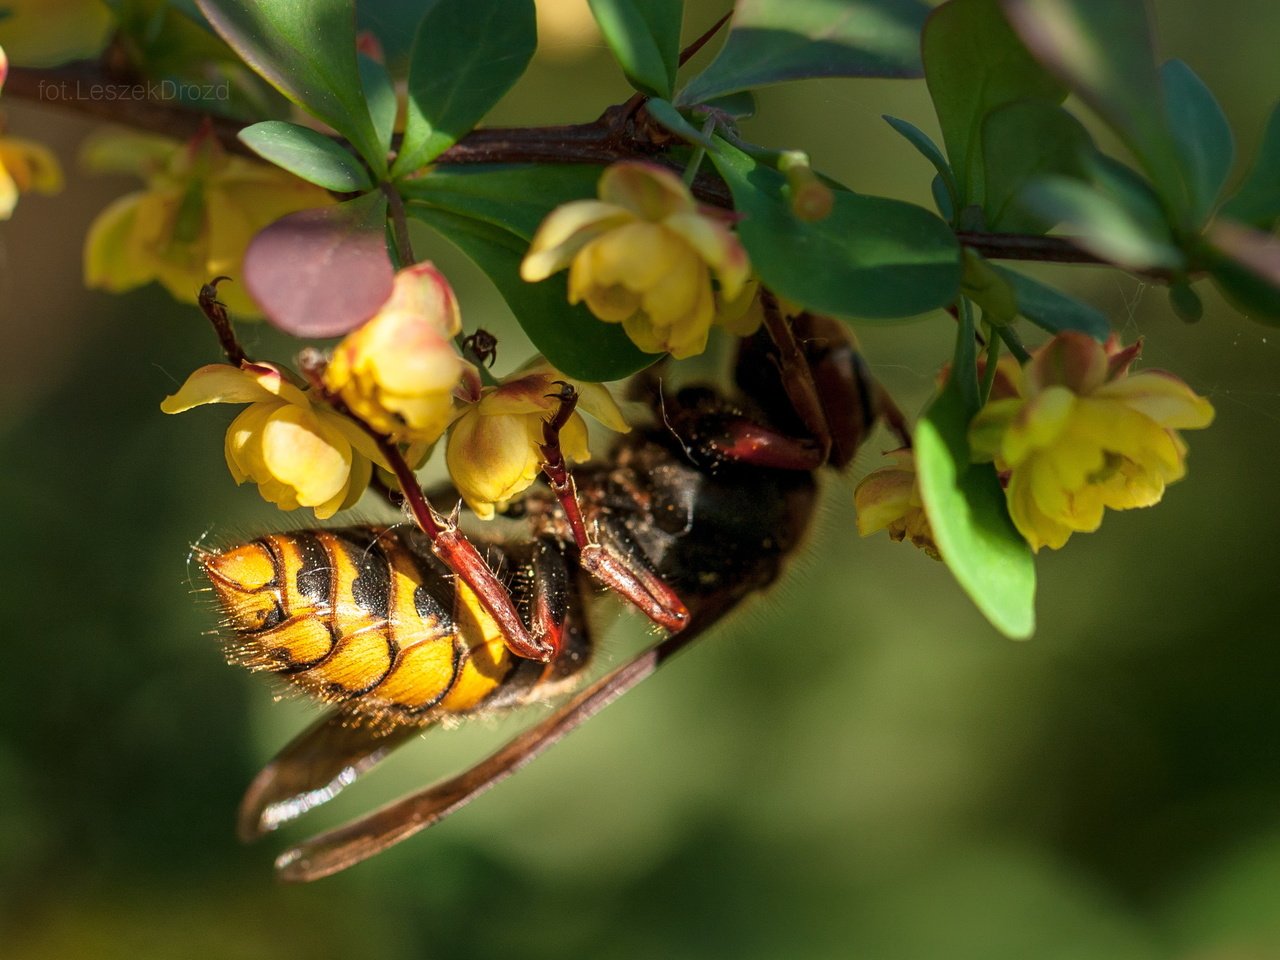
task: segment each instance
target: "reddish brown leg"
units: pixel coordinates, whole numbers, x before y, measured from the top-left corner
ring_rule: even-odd
[[[565,381],[556,381],[561,388],[558,393],[547,395],[560,401],[556,413],[543,424],[544,441],[540,448],[543,455],[543,471],[566,516],[579,552],[579,565],[605,587],[619,594],[637,607],[655,623],[673,632],[683,629],[689,621],[688,609],[670,587],[650,571],[592,540],[588,534],[583,520],[574,482],[560,446],[560,432],[573,414],[577,401],[577,391]]]
[[[778,362],[783,386],[792,406],[808,433],[821,448],[821,463],[827,463],[832,446],[832,435],[824,404],[813,375],[810,365],[776,299],[772,292],[761,288],[761,299],[764,315],[764,325],[778,351]]]

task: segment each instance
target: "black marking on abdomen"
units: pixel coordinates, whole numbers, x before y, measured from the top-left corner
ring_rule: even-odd
[[[311,601],[313,605],[331,607],[334,601],[334,575],[333,562],[317,537],[310,532],[300,531],[292,535],[301,556],[300,567],[296,576],[296,587],[299,594]]]
[[[351,586],[353,600],[362,611],[379,620],[386,621],[390,611],[390,577],[389,562],[375,535],[362,543],[347,535],[339,536],[339,541],[347,548],[349,558],[360,572]]]

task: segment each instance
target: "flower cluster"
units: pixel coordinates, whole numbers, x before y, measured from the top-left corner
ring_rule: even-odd
[[[329,193],[275,167],[226,155],[208,127],[184,145],[156,136],[112,133],[91,139],[82,154],[88,168],[102,172],[129,173],[146,180],[146,189],[118,198],[97,216],[87,235],[84,255],[85,283],[90,286],[118,293],[157,280],[178,300],[193,303],[202,285],[216,275],[240,276],[244,254],[255,233],[286,214],[333,203]],[[234,286],[220,291],[230,310],[255,317],[259,311],[242,287]]]
[[[62,174],[56,159],[47,148],[35,142],[20,138],[0,136],[0,220],[10,219],[20,194],[33,191],[50,194],[60,191],[63,184]],[[8,60],[4,49],[0,47],[0,89],[4,84],[8,70]]]
[[[557,208],[542,223],[520,268],[525,281],[540,281],[568,266],[570,303],[585,302],[597,319],[620,324],[639,349],[654,353],[668,352],[678,359],[702,353],[718,310],[712,272],[719,284],[718,294],[726,303],[738,301],[750,277],[750,264],[738,239],[720,218],[700,210],[685,184],[671,172],[646,163],[622,162],[608,167],[599,181],[598,200],[575,201]]]

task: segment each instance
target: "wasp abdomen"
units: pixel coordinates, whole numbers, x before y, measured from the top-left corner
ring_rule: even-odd
[[[409,531],[393,528],[359,527],[274,534],[202,559],[226,615],[225,625],[233,631],[229,645],[231,658],[253,669],[274,671],[299,688],[324,701],[350,703],[354,714],[389,722],[426,722],[441,712],[463,713],[483,703],[506,679],[514,665],[497,626],[465,585],[457,584],[419,538]]]

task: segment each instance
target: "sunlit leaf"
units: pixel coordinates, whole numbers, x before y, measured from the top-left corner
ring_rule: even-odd
[[[388,152],[391,144],[398,107],[395,90],[387,70],[382,64],[363,54],[358,54],[358,63],[362,85],[372,120],[380,143]]]
[[[265,121],[243,128],[237,137],[260,156],[307,181],[336,192],[355,192],[369,189],[372,184],[367,171],[359,161],[330,138],[309,128],[283,121]]]
[[[385,242],[386,200],[381,192],[373,192],[341,204],[287,215],[256,234],[244,258],[244,283],[272,325],[299,337],[325,337],[343,334],[364,322],[385,302],[392,289],[393,273]]]
[[[652,96],[669,99],[673,93],[680,48],[680,39],[684,0],[589,0],[590,8],[608,45],[634,88]]]
[[[408,86],[409,100],[403,144],[391,172],[400,177],[428,163],[472,129],[523,74],[537,46],[535,11],[532,0],[437,0],[428,10],[418,28],[411,58]]]
[[[1076,244],[1103,259],[1124,267],[1137,270],[1156,268],[1178,270],[1184,266],[1183,254],[1164,237],[1153,233],[1117,201],[1089,184],[1059,176],[1037,179],[1022,192],[1023,201],[1030,209],[1048,222],[1060,225]]]
[[[1280,103],[1270,113],[1252,168],[1234,195],[1222,206],[1221,214],[1241,223],[1265,230],[1273,230],[1280,221]]]
[[[488,275],[534,344],[558,368],[568,376],[590,381],[605,381],[623,378],[655,362],[657,355],[641,353],[626,336],[620,325],[607,324],[597,319],[582,305],[572,306],[568,303],[566,278],[562,272],[538,283],[527,283],[519,277],[519,265],[528,247],[526,240],[496,226],[413,201],[409,206],[410,215],[434,228],[470,258]]]
[[[715,60],[684,89],[676,100],[681,106],[702,102],[719,96],[779,82],[822,77],[919,77],[920,71],[919,33],[930,8],[918,0],[737,0],[729,36]]]
[[[737,230],[762,281],[778,294],[818,312],[855,319],[887,319],[914,315],[951,303],[961,278],[960,251],[953,232],[935,215],[922,208],[888,198],[863,196],[835,188],[833,213],[821,220],[806,223],[795,218],[786,197],[786,177],[718,138],[712,159],[731,189],[741,219]]]
[[[364,100],[356,57],[354,4],[349,0],[316,0],[307,4],[289,0],[198,0],[201,11],[226,42],[260,75],[287,96],[350,140],[378,176],[385,170],[385,156]]]
[[[984,205],[985,175],[983,164],[982,124],[987,114],[1002,104],[1027,98],[1037,98],[1056,103],[1064,98],[1066,90],[1039,65],[1024,48],[1002,16],[996,0],[952,0],[936,9],[925,24],[922,43],[926,81],[937,113],[949,159],[959,190],[959,208]]]
[[[995,627],[1012,639],[1028,638],[1034,631],[1035,573],[1032,552],[1009,518],[1004,493],[992,464],[971,464],[967,428],[978,407],[972,325],[961,323],[952,376],[916,426],[914,444],[921,495],[941,557],[973,602]]]
[[[1171,60],[1164,64],[1161,73],[1172,131],[1177,146],[1187,192],[1191,222],[1195,224],[1203,223],[1211,213],[1234,162],[1234,138],[1229,124],[1213,94],[1198,76],[1181,60]]]

